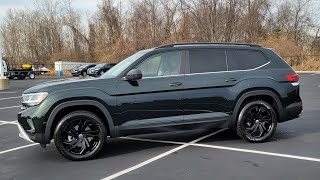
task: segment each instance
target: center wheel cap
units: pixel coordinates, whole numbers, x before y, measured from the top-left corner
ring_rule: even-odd
[[[257,120],[256,119],[255,123],[259,123],[261,121]]]
[[[84,137],[84,135],[83,134],[79,134],[78,137],[81,141]]]

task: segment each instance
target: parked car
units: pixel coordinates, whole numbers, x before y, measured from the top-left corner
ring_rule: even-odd
[[[95,64],[85,64],[87,65],[82,65],[74,68],[71,70],[72,76],[76,77],[77,76],[85,76],[83,77],[87,76],[87,71],[88,69],[93,67],[97,65]]]
[[[203,43],[188,43],[186,44],[173,44],[145,50],[138,52],[119,63],[99,78],[95,79],[67,80],[43,84],[30,88],[23,93],[23,110],[18,115],[20,136],[28,140],[40,143],[44,148],[53,138],[57,149],[64,156],[72,160],[83,160],[95,157],[99,152],[107,139],[136,134],[151,133],[165,131],[192,129],[231,128],[242,138],[250,142],[259,143],[269,140],[276,131],[277,124],[299,117],[302,110],[302,103],[299,93],[299,77],[291,67],[280,57],[273,50],[256,45],[248,44]]]
[[[103,64],[99,64],[93,67],[88,69],[87,72],[88,75],[91,76],[96,76],[94,77],[100,76],[106,72],[114,66],[117,64],[114,63],[101,63]]]

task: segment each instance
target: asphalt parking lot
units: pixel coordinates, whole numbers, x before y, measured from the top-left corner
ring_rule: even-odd
[[[259,144],[251,144],[240,139],[229,131],[224,129],[208,131],[195,131],[155,134],[143,135],[109,140],[98,158],[91,161],[73,162],[61,157],[52,143],[45,150],[38,145],[27,142],[19,138],[16,123],[16,115],[20,109],[21,94],[27,88],[39,83],[52,80],[44,78],[32,80],[11,80],[10,90],[0,91],[0,180],[25,179],[39,180],[46,179],[72,179],[76,180],[85,179],[134,179],[138,180],[145,179],[254,179],[278,179],[287,180],[298,179],[307,180],[311,179],[318,180],[320,176],[320,74],[300,74],[301,95],[304,105],[303,115],[299,118],[279,125],[275,135],[270,142]]]

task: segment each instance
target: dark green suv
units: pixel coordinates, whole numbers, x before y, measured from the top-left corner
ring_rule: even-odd
[[[263,142],[269,140],[275,132],[278,123],[284,122],[298,117],[302,111],[302,103],[299,93],[299,77],[290,66],[271,49],[249,44],[199,43],[188,43],[186,44],[172,44],[140,51],[119,63],[99,78],[78,80],[72,79],[59,80],[38,85],[25,91],[23,95],[23,110],[18,115],[19,128],[21,137],[39,143],[44,147],[53,139],[57,148],[62,155],[72,160],[82,160],[91,158],[98,154],[107,139],[137,134],[200,128],[204,129],[217,128],[229,128],[235,130],[239,136],[250,142]]]

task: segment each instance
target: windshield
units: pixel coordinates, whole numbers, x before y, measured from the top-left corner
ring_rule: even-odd
[[[105,66],[103,65],[107,65],[104,63],[103,64],[99,64],[94,67],[95,68],[99,68]]]
[[[82,65],[76,68],[80,69],[85,68],[89,65]]]
[[[153,49],[149,49],[147,50],[140,51],[133,55],[127,58],[116,65],[114,66],[102,76],[100,77],[103,78],[110,78],[117,77],[119,75],[128,67],[134,62],[141,57]]]

